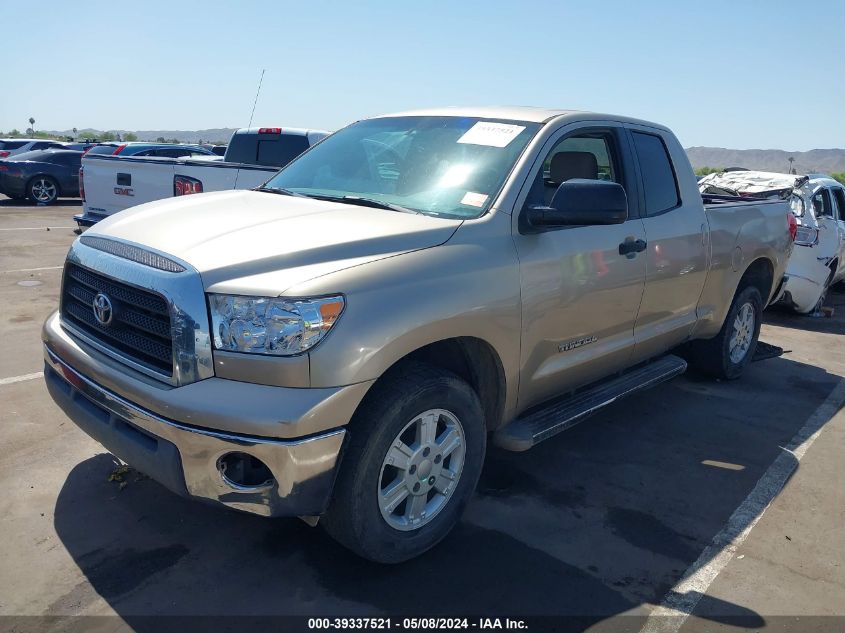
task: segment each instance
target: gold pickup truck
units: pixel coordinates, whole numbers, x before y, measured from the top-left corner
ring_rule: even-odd
[[[144,204],[114,215],[82,235],[71,248],[65,265],[60,308],[44,325],[45,380],[54,399],[75,423],[119,457],[179,494],[265,516],[300,516],[367,559],[394,563],[419,555],[443,539],[457,521],[479,478],[488,440],[509,450],[525,450],[623,396],[674,377],[691,365],[722,379],[738,378],[754,355],[763,308],[778,295],[796,229],[787,203],[714,198],[705,205],[681,145],[666,127],[620,116],[529,108],[445,108],[378,117],[354,123],[321,141],[255,190],[201,194]]]

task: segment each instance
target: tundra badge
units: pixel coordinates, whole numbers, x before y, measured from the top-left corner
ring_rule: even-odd
[[[565,352],[570,351],[577,348],[597,341],[597,337],[594,335],[591,336],[562,343],[558,345],[559,352]]]

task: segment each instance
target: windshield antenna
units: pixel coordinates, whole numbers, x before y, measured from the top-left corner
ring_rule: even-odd
[[[248,128],[252,126],[253,119],[255,110],[263,81],[263,77],[267,69],[262,69],[262,71],[257,90],[252,110],[249,122]]]
[[[262,71],[254,101],[252,110],[247,128],[247,129],[251,128],[254,116],[255,109],[256,107],[263,81],[263,79],[266,69],[262,69]],[[237,185],[240,172],[240,169],[237,170],[233,189],[237,189]]]

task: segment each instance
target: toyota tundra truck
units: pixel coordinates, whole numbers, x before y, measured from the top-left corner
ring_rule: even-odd
[[[421,554],[443,539],[458,520],[478,481],[488,442],[519,452],[557,434],[618,399],[681,374],[689,364],[718,379],[736,379],[754,356],[764,307],[779,293],[796,224],[786,201],[739,200],[723,195],[702,200],[692,168],[678,140],[666,127],[630,118],[570,111],[499,107],[426,110],[362,120],[332,134],[255,190],[208,193],[148,203],[107,218],[75,240],[66,258],[59,309],[43,325],[45,380],[53,399],[77,425],[116,456],[180,495],[266,517],[299,516],[367,559],[392,564]]]

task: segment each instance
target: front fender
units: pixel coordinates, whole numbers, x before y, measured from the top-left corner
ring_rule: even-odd
[[[386,259],[341,271],[296,287],[295,294],[305,296],[333,292],[343,292],[348,300],[344,313],[331,333],[310,354],[311,387],[346,385],[376,379],[405,356],[429,344],[457,337],[475,337],[488,343],[500,358],[505,375],[507,390],[505,413],[514,405],[518,383],[521,322],[519,266],[510,232],[509,216],[490,216],[465,223],[446,244]]]

